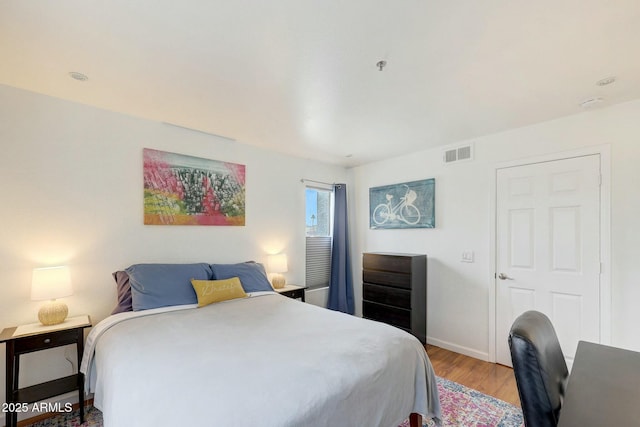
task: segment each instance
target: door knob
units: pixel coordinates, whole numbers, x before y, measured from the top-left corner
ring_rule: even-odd
[[[499,279],[502,280],[514,280],[514,279],[508,276],[504,273],[500,273],[498,276]]]

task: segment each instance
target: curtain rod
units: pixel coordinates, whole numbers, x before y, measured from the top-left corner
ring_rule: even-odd
[[[304,178],[300,180],[300,182],[305,183],[305,182],[309,182],[321,184],[328,185],[332,186],[336,184],[334,183],[330,183],[319,181],[308,179],[304,179]]]
[[[342,184],[330,183],[319,181],[307,179],[302,178],[300,181],[301,183],[310,182],[325,185],[333,187],[337,186],[337,188],[342,188]]]

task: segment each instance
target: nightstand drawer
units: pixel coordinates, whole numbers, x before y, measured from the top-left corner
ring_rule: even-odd
[[[290,298],[294,299],[303,298],[305,293],[304,289],[296,289],[294,290],[293,290],[281,292],[281,294]]]
[[[78,334],[83,331],[80,329],[72,329],[64,331],[59,331],[18,338],[15,341],[15,352],[19,354],[22,353],[27,353],[70,344],[75,344],[78,340]]]
[[[376,302],[401,308],[410,309],[411,307],[411,290],[381,286],[367,283],[363,283],[363,299],[372,302]]]
[[[274,289],[274,291],[284,296],[294,299],[299,299],[303,302],[305,302],[305,294],[306,286],[299,286],[287,284],[286,286],[282,288]]]

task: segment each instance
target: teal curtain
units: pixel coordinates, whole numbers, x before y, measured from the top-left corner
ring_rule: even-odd
[[[336,184],[334,187],[334,196],[335,202],[334,217],[333,241],[331,259],[331,276],[329,288],[328,304],[328,308],[334,310],[350,314],[355,314],[354,292],[353,289],[350,251],[348,233],[346,184]]]

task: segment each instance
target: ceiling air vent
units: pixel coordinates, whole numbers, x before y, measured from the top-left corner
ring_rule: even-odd
[[[443,154],[443,160],[445,164],[464,161],[468,161],[473,159],[473,149],[472,145],[465,145],[446,149]]]

